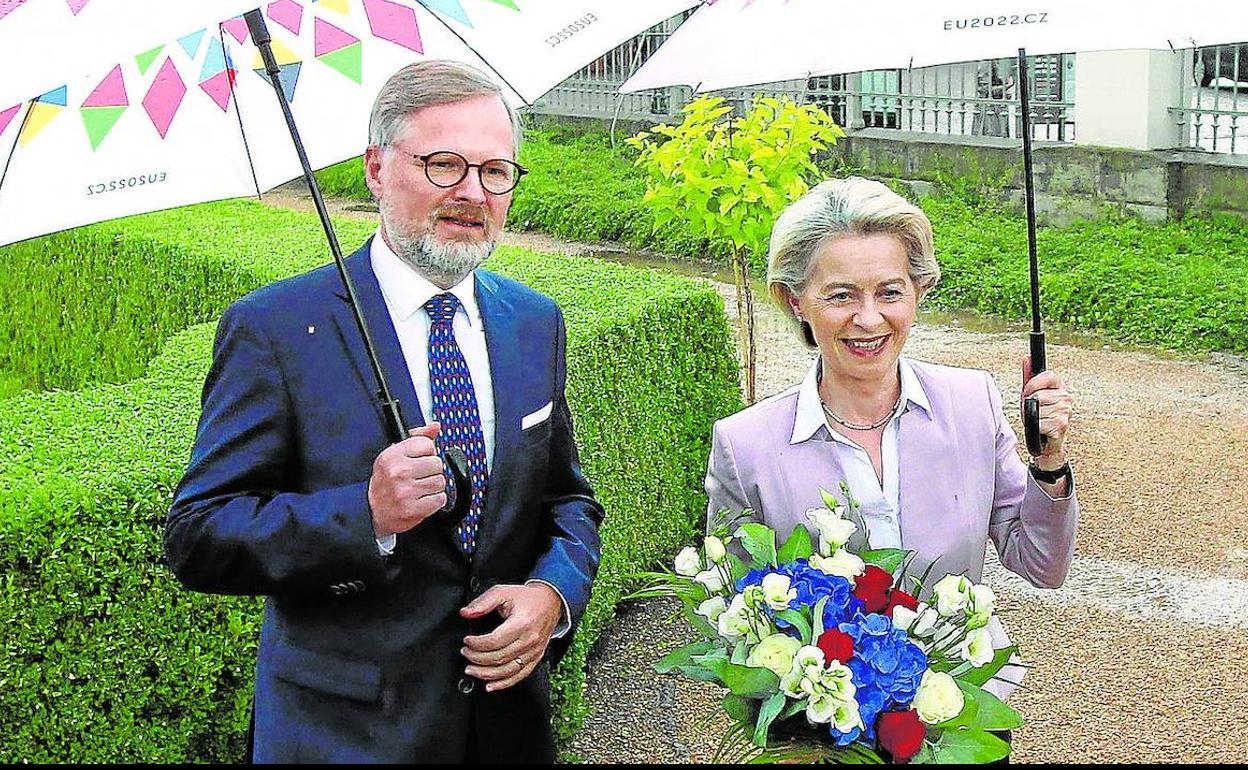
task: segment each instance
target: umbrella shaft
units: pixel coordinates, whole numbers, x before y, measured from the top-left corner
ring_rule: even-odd
[[[397,399],[393,397],[376,352],[376,348],[364,318],[354,284],[347,272],[340,247],[322,195],[309,161],[288,101],[280,81],[280,72],[271,48],[271,40],[259,9],[248,12],[245,17],[253,40],[260,52],[280,105],[308,186],[343,284],[346,289],[357,325],[360,330],[371,366],[378,383],[378,396],[381,401],[389,435],[395,444],[408,436]]]
[[[1040,308],[1036,228],[1035,196],[1033,176],[1033,163],[1028,71],[1026,50],[1021,47],[1018,52],[1018,70],[1021,128],[1023,148],[1025,195],[1028,235],[1032,328],[1033,334],[1042,332]]]

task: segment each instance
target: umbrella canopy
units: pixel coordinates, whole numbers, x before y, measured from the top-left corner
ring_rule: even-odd
[[[190,31],[89,74],[84,74],[18,105],[0,104],[0,245],[59,230],[121,216],[199,202],[260,193],[298,176],[302,168],[245,21],[234,18]],[[291,104],[313,168],[361,154],[367,143],[368,111],[383,82],[401,66],[424,57],[464,60],[495,76],[519,102],[532,101],[593,58],[644,29],[695,4],[690,0],[653,0],[629,4],[606,0],[588,0],[571,9],[561,4],[523,0],[279,0],[263,6],[283,89]]]
[[[102,68],[106,71],[115,62],[180,35],[233,16],[255,7],[258,0],[13,0],[0,0],[0,110],[60,86],[70,79]]]
[[[1208,0],[1195,9],[1175,3],[1137,3],[1118,0],[1049,0],[1043,3],[997,0],[990,4],[968,0],[896,0],[885,11],[872,3],[836,3],[825,0],[707,0],[621,88],[624,93],[671,85],[686,85],[705,91],[821,75],[1009,57],[1023,47],[1031,54],[1138,48],[1171,49],[1234,42],[1248,34],[1248,4],[1240,0]]]

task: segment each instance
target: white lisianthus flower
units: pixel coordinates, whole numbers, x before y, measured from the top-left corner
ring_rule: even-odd
[[[842,547],[830,556],[812,556],[809,561],[810,566],[826,574],[843,577],[851,581],[865,572],[865,564],[862,559]]]
[[[970,594],[968,610],[969,615],[967,624],[968,628],[975,629],[986,626],[995,610],[995,594],[987,585],[973,585],[970,590]]]
[[[675,558],[675,570],[678,575],[689,577],[694,577],[702,568],[701,559],[696,549],[689,546],[682,549]]]
[[[723,577],[718,568],[713,568],[694,574],[694,580],[706,587],[709,592],[713,594],[720,592],[724,587]]]
[[[749,609],[746,605],[743,594],[736,594],[732,598],[725,611],[718,616],[717,623],[719,635],[732,642],[748,635],[751,630]]]
[[[779,611],[788,609],[792,601],[797,598],[797,589],[791,588],[791,580],[789,576],[776,573],[772,573],[763,577],[761,584],[763,595],[767,604],[771,609]]]
[[[938,724],[958,716],[962,711],[964,704],[964,696],[953,677],[946,673],[937,673],[929,670],[924,673],[912,705],[922,721],[928,724]]]
[[[782,691],[794,698],[801,698],[806,696],[809,691],[808,686],[804,689],[803,684],[817,679],[822,671],[824,662],[824,654],[817,646],[807,645],[801,647],[794,656],[792,667],[788,673],[782,677],[780,685]]]
[[[723,561],[726,555],[726,549],[722,540],[714,536],[709,536],[704,539],[704,548],[708,561],[712,564],[718,564]]]
[[[810,696],[806,709],[807,719],[814,724],[827,724],[833,721],[839,707],[843,706],[843,703],[825,694],[820,693]]]
[[[775,633],[764,638],[750,650],[744,665],[750,667],[765,668],[770,670],[782,677],[791,671],[794,658],[802,645],[800,641],[784,633]]]
[[[857,530],[857,526],[853,522],[843,518],[844,508],[840,507],[832,511],[826,508],[812,508],[807,510],[806,517],[816,528],[819,533],[819,550],[822,555],[827,556],[837,549],[842,547]]]
[[[919,618],[919,613],[897,604],[892,611],[892,617],[893,625],[897,628],[904,631],[910,631],[911,628]]]
[[[894,608],[892,618],[896,627],[909,632],[912,637],[927,638],[934,633],[936,624],[939,619],[939,615],[935,609],[930,607],[925,603],[920,603],[915,611],[899,605]]]
[[[846,733],[856,728],[860,729],[864,728],[858,704],[855,700],[839,701],[833,714],[832,725],[839,732]]]
[[[987,628],[980,628],[971,631],[959,647],[958,652],[962,659],[968,661],[976,668],[981,667],[992,661],[995,656],[991,635]]]
[[[718,619],[727,609],[727,604],[722,596],[715,596],[702,602],[697,609],[697,613],[705,618],[712,623],[716,623]]]
[[[937,601],[937,610],[942,617],[951,617],[967,608],[970,600],[970,590],[972,585],[968,579],[959,575],[947,575],[934,586],[933,591]]]
[[[841,701],[848,701],[854,699],[856,695],[856,687],[852,680],[852,671],[846,666],[838,661],[834,660],[829,662],[828,667],[821,672],[818,684],[818,689]]]

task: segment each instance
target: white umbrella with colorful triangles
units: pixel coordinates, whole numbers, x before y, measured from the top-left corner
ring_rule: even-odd
[[[160,45],[139,47],[125,57],[12,103],[0,103],[0,245],[109,218],[210,200],[259,194],[297,176],[301,170],[283,117],[242,17],[187,30]],[[424,57],[458,59],[474,64],[503,83],[517,102],[530,102],[595,57],[650,26],[695,4],[694,0],[586,0],[573,6],[540,0],[279,0],[263,5],[284,92],[290,102],[313,168],[359,155],[366,146],[368,113],[380,85],[401,66]],[[0,20],[0,32],[24,10],[20,8]],[[53,45],[43,55],[49,62],[61,53]],[[33,58],[26,66],[41,67],[43,58]]]

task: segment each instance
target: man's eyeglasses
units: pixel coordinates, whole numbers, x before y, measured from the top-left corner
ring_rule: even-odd
[[[469,163],[465,157],[453,151],[439,151],[422,155],[398,150],[423,164],[427,179],[436,186],[444,188],[453,187],[465,179],[470,169],[476,168],[482,188],[488,192],[497,195],[506,194],[515,188],[524,174],[528,173],[527,169],[512,160],[504,159],[491,159],[478,164]]]

